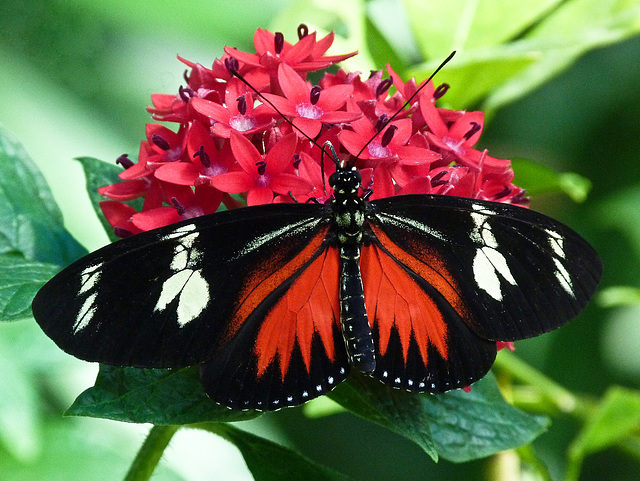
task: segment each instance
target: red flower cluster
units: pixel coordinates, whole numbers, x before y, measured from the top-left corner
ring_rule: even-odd
[[[419,88],[414,79],[404,83],[389,65],[386,69],[391,78],[383,79],[381,70],[363,81],[359,73],[325,73],[316,86],[306,80],[306,72],[322,70],[357,53],[334,56],[324,55],[333,42],[333,33],[319,39],[302,24],[298,30],[299,41],[294,44],[287,43],[281,34],[258,29],[254,36],[255,54],[225,47],[225,55],[209,68],[181,59],[192,70],[177,95],[155,94],[149,111],[155,120],[178,123],[177,132],[159,124],[148,124],[136,165],[123,155],[118,161],[126,168],[120,175],[121,182],[101,188],[99,192],[110,200],[101,203],[102,211],[119,236],[126,236],[216,211],[223,202],[228,209],[243,206],[236,193],[250,206],[274,202],[304,201],[312,197],[323,203],[332,195],[326,180],[336,167],[325,161],[323,173],[320,162],[321,150],[318,145],[330,140],[340,157],[360,167],[364,189],[373,189],[372,199],[407,193],[447,194],[520,204],[525,202],[524,191],[513,184],[513,174],[509,160],[493,158],[486,151],[474,149],[483,129],[484,113],[448,110],[436,107],[435,103],[449,88],[445,85],[435,88],[430,83],[393,120],[388,121]],[[145,198],[141,213],[124,203],[137,198]],[[262,97],[233,75],[236,70]],[[300,131],[315,139],[317,144],[312,143]],[[281,116],[286,116],[295,128]]]

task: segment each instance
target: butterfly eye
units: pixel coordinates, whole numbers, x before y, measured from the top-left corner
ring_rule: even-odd
[[[329,178],[329,184],[331,187],[335,187],[335,185],[338,179],[337,172],[335,172],[331,174]]]

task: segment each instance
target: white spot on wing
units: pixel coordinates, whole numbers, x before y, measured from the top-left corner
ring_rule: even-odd
[[[511,272],[505,257],[497,250],[498,243],[491,229],[491,225],[486,222],[488,216],[496,213],[478,204],[474,204],[473,207],[476,212],[472,213],[471,217],[475,225],[475,229],[471,232],[470,236],[473,241],[482,246],[476,252],[473,263],[473,268],[474,278],[478,286],[493,298],[498,301],[503,301],[503,296],[500,278],[498,274],[506,281],[510,284],[515,286],[516,282]]]
[[[555,276],[561,286],[571,297],[576,298],[571,279],[570,275],[564,266],[558,258],[554,258],[554,262],[556,267],[556,271]]]
[[[154,310],[156,311],[164,311],[170,303],[177,299],[178,300],[177,313],[177,324],[182,327],[198,317],[207,306],[210,300],[208,283],[201,274],[200,270],[185,269],[174,274],[164,281],[159,297]]]
[[[96,310],[95,301],[97,296],[97,292],[95,292],[87,297],[80,310],[73,326],[73,330],[74,334],[84,329],[90,322],[95,314]]]
[[[426,224],[419,222],[414,219],[410,219],[405,217],[400,217],[387,213],[379,213],[378,215],[385,218],[389,223],[401,228],[405,228],[409,227],[427,234],[442,241],[446,241],[447,240],[446,236],[439,231]]]

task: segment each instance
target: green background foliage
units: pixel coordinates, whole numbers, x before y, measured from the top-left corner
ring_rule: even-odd
[[[640,294],[640,163],[636,160],[640,151],[640,3],[636,0],[536,0],[524,3],[504,0],[426,0],[221,2],[209,0],[169,1],[4,0],[0,6],[0,217],[0,313],[3,320],[21,320],[0,323],[0,477],[4,480],[123,479],[149,427],[83,417],[60,417],[71,406],[69,414],[157,424],[144,447],[159,452],[175,432],[174,423],[200,423],[175,435],[153,480],[389,479],[520,479],[522,469],[535,479],[636,480],[640,471]],[[345,68],[364,72],[390,65],[405,78],[424,78],[454,48],[459,54],[435,79],[452,85],[444,100],[449,108],[484,109],[490,118],[480,144],[495,156],[515,159],[516,181],[536,197],[532,206],[569,224],[592,242],[604,260],[606,270],[600,295],[577,321],[556,332],[517,344],[517,357],[500,355],[494,371],[507,399],[535,416],[518,411],[502,400],[493,375],[476,384],[470,394],[460,392],[424,399],[371,389],[366,378],[357,378],[330,395],[356,417],[325,398],[305,407],[259,416],[216,409],[194,386],[195,371],[163,372],[102,368],[96,386],[74,399],[94,382],[97,368],[64,355],[28,318],[30,297],[58,268],[109,241],[84,186],[99,185],[119,170],[90,161],[91,157],[112,161],[125,152],[134,158],[150,117],[145,111],[151,92],[174,93],[182,82],[183,67],[175,54],[206,65],[222,54],[224,44],[251,51],[252,34],[258,26],[282,32],[292,40],[301,21],[315,29],[336,31],[335,52],[361,51]],[[486,458],[494,452],[528,443],[532,445]]]

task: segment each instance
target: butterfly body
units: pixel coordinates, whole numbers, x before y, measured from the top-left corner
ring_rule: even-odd
[[[452,196],[406,195],[371,201],[358,194],[359,172],[340,165],[330,182],[335,192],[331,204],[272,204],[211,214],[130,237],[96,251],[63,270],[38,293],[33,304],[34,316],[46,333],[67,352],[89,361],[148,368],[177,368],[200,364],[203,387],[215,401],[233,408],[271,410],[302,403],[327,392],[345,379],[352,366],[393,387],[436,393],[471,384],[486,374],[496,356],[496,340],[509,341],[535,336],[568,322],[584,307],[597,287],[602,265],[592,248],[575,232],[548,217],[520,207]]]

